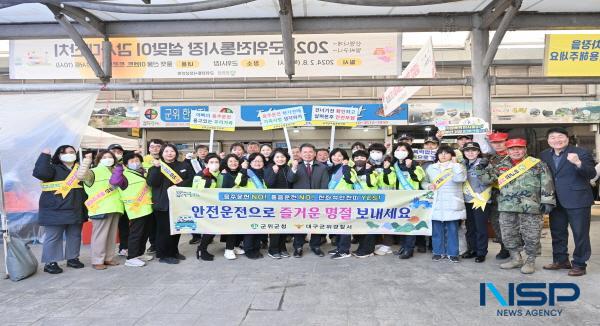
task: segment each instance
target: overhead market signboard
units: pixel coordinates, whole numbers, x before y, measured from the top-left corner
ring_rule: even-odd
[[[303,126],[311,126],[316,125],[311,122],[313,107],[357,108],[358,112],[357,120],[356,124],[360,126],[376,126],[399,125],[406,125],[408,105],[404,103],[399,111],[389,116],[383,116],[383,111],[382,104],[378,103],[362,103],[358,104],[333,104],[321,105],[305,104],[269,105],[265,104],[259,105],[173,105],[169,104],[159,105],[150,105],[142,107],[139,111],[139,126],[142,128],[189,128],[192,111],[196,110],[205,111],[232,112],[236,119],[235,123],[236,127],[261,127],[259,115],[263,112],[294,107],[301,107],[304,112],[305,121]]]
[[[572,123],[587,124],[600,122],[600,101],[557,101],[553,102],[492,102],[492,124],[548,124],[557,123],[561,124]]]
[[[557,77],[564,76],[600,76],[600,34],[547,34],[545,41],[544,70],[545,76]]]
[[[282,35],[240,35],[230,36],[150,37],[146,38],[112,38],[112,79],[169,78],[231,78],[254,77],[285,77]],[[364,33],[360,34],[294,34],[295,48],[295,76],[389,76],[398,74],[397,55],[397,33]],[[69,39],[44,39],[40,40],[11,40],[9,49],[10,79],[92,79],[95,75],[76,45]],[[85,39],[96,58],[101,61],[101,39]]]

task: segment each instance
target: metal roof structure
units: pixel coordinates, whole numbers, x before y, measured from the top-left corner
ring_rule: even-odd
[[[489,78],[489,69],[507,30],[531,30],[600,29],[600,0],[578,0],[574,1],[556,0],[213,0],[195,1],[155,0],[91,1],[58,0],[28,1],[0,0],[0,39],[21,39],[64,38],[67,34],[81,50],[102,84],[72,84],[0,85],[0,91],[72,90],[85,88],[114,89],[174,89],[254,88],[387,86],[432,85],[472,85],[475,116],[489,116],[489,88],[491,84],[513,84],[600,83],[600,77],[576,78],[521,78],[515,77]],[[101,60],[106,64],[100,65],[83,40],[84,37],[103,37],[104,56],[110,56],[110,37],[136,36],[247,35],[252,34],[281,34],[284,46],[285,71],[290,81],[195,83],[108,83],[111,76],[110,60]],[[294,80],[294,57],[293,34],[309,33],[434,32],[465,31],[470,35],[472,59],[471,66],[472,76],[465,78],[392,79],[380,80],[368,79]]]

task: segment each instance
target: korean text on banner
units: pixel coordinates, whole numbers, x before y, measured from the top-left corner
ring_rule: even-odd
[[[241,189],[209,189],[195,190],[191,188],[173,187],[168,190],[170,205],[171,234],[193,233],[212,234],[278,234],[301,233],[336,234],[388,234],[431,235],[431,215],[436,193],[428,190],[403,191],[389,190],[373,192],[361,191],[335,192],[328,190],[308,190],[260,189],[249,191]]]
[[[482,119],[473,117],[471,118],[463,119],[457,124],[449,124],[446,122],[442,121],[436,124],[440,131],[444,131],[444,136],[453,136],[469,134],[486,134],[489,130],[489,123],[488,123]]]
[[[312,110],[311,124],[315,126],[341,126],[352,127],[358,125],[358,115],[362,108],[354,107],[321,106],[315,105]]]
[[[195,110],[191,112],[190,123],[190,128],[193,129],[208,130],[231,131],[235,131],[235,117],[233,113],[227,112],[221,112],[207,111]]]
[[[545,41],[544,70],[545,76],[557,77],[562,76],[600,76],[600,34],[548,34]]]
[[[433,51],[432,41],[430,37],[427,42],[415,56],[408,65],[402,72],[400,78],[435,78],[436,70]],[[384,114],[389,115],[413,95],[421,89],[421,86],[399,86],[397,87],[391,87],[387,88],[383,96]]]
[[[300,126],[304,126],[306,123],[303,107],[302,106],[294,107],[276,110],[264,111],[259,113],[260,122],[263,130],[269,130],[278,129],[286,127]]]
[[[420,149],[413,149],[414,159],[416,161],[436,161],[437,157],[436,155],[437,151],[436,150]]]
[[[167,78],[210,78],[285,77],[282,35],[231,35],[224,36],[139,37],[112,38],[112,73],[114,79]],[[319,76],[386,76],[398,74],[397,59],[397,33],[356,33],[352,34],[294,34],[296,67],[295,72],[298,77]],[[9,55],[10,75],[11,79],[51,79],[58,75],[63,79],[84,79],[95,78],[94,73],[74,43],[69,39],[10,40]],[[101,38],[85,39],[94,55],[101,61]]]

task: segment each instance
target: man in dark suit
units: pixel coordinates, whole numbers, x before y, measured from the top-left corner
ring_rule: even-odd
[[[561,127],[548,129],[547,140],[551,148],[542,152],[540,158],[549,166],[554,179],[557,202],[557,206],[550,214],[550,224],[553,252],[553,263],[543,267],[548,270],[570,269],[568,276],[581,276],[586,274],[586,263],[591,255],[590,232],[591,207],[593,203],[593,196],[590,181],[595,175],[594,163],[591,154],[587,150],[569,145],[569,136],[567,130]],[[568,228],[570,224],[575,244],[572,265],[569,261],[568,246]]]
[[[316,154],[315,146],[311,144],[302,144],[300,147],[300,156],[302,161],[293,160],[291,168],[287,175],[288,182],[292,185],[292,189],[328,189],[329,178],[330,178],[327,166],[315,160]],[[323,258],[324,254],[320,247],[323,235],[319,234],[312,234],[310,240],[309,245],[312,251],[319,256]],[[298,258],[302,257],[303,252],[302,248],[304,243],[305,238],[305,234],[295,234],[293,243],[294,249],[294,257]]]

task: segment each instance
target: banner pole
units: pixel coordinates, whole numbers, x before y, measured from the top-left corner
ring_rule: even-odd
[[[330,153],[332,151],[334,147],[334,143],[336,127],[334,124],[332,127],[331,125],[331,129],[330,142],[329,149]]]
[[[215,130],[213,129],[210,130],[209,145],[209,153],[212,153],[213,151],[214,134]]]
[[[1,227],[3,242],[4,259],[5,273],[5,277],[3,278],[8,278],[9,274],[8,275],[7,259],[8,247],[7,249],[9,235],[7,218],[6,211],[5,201],[3,183],[1,163],[0,166],[0,215]]]
[[[289,152],[290,150],[291,152],[291,144],[288,132],[287,127],[283,127],[284,137],[285,135],[286,144]]]

